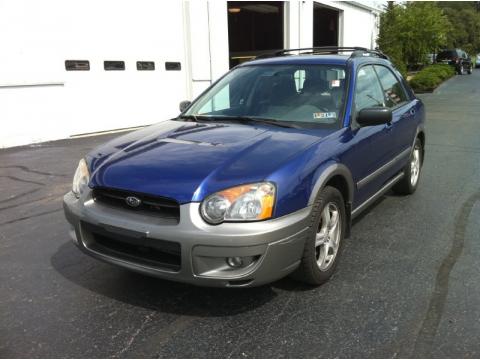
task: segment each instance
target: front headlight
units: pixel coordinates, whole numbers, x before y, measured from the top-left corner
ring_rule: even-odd
[[[218,224],[224,221],[252,221],[268,219],[272,216],[275,199],[275,185],[269,182],[262,182],[234,187],[213,194],[205,198],[201,205],[201,214],[205,221],[212,224]]]
[[[87,185],[88,185],[89,179],[89,172],[87,164],[85,160],[81,159],[78,166],[73,179],[72,190],[72,191],[78,199],[82,193]]]

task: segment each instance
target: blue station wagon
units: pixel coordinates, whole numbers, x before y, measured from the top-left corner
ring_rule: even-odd
[[[95,149],[82,159],[75,174],[72,189],[64,198],[65,215],[71,226],[70,234],[75,244],[84,252],[98,259],[135,271],[171,280],[206,286],[227,287],[259,286],[289,275],[308,284],[318,285],[328,280],[335,270],[344,241],[349,236],[352,219],[390,189],[401,194],[411,194],[416,190],[424,156],[425,138],[425,113],[423,105],[385,55],[380,52],[361,48],[329,48],[286,49],[237,66],[212,85],[193,102],[182,102],[179,116],[122,136]]]

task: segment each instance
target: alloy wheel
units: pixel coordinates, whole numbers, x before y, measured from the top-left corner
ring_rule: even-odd
[[[414,186],[417,184],[419,177],[421,165],[421,158],[420,151],[419,147],[415,147],[412,156],[413,154],[410,164],[411,169],[410,173],[410,177],[411,185]]]
[[[321,220],[316,235],[315,246],[317,265],[321,271],[327,271],[332,265],[337,255],[340,243],[342,226],[341,225],[341,221],[342,221],[340,212],[336,204],[330,201],[324,208],[321,214]]]

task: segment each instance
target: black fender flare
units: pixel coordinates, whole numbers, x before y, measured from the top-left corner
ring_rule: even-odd
[[[425,150],[426,140],[425,127],[422,125],[421,125],[417,127],[414,139],[411,146],[410,157],[413,152],[416,139],[420,137],[420,133],[423,137],[422,156],[422,162],[425,156]]]
[[[331,179],[335,176],[341,176],[345,181],[347,185],[347,189],[348,193],[345,203],[347,218],[347,226],[346,237],[348,237],[350,233],[351,223],[351,218],[352,206],[354,195],[354,187],[355,187],[352,175],[349,169],[344,165],[340,163],[332,163],[325,168],[318,177],[315,182],[309,197],[308,205],[310,206],[314,203],[316,198],[319,193],[325,186],[328,182]]]

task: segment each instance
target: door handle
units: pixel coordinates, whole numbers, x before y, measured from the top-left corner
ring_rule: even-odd
[[[411,108],[409,112],[410,114],[411,115],[415,115],[416,111],[413,107],[412,110]]]

